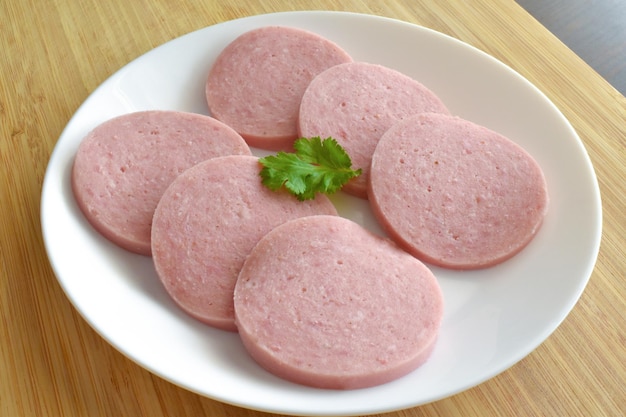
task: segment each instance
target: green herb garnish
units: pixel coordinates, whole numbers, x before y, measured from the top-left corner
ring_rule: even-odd
[[[301,138],[295,141],[294,145],[295,153],[279,152],[275,155],[260,158],[259,161],[263,166],[260,173],[264,185],[275,191],[284,186],[288,191],[302,201],[314,198],[317,192],[331,194],[337,191],[351,179],[361,174],[361,169],[353,170],[350,157],[335,139],[329,137],[323,140],[319,137],[308,138]]]

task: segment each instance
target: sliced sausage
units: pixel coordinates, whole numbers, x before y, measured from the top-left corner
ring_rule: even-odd
[[[369,196],[373,212],[385,230],[405,249],[426,262],[453,269],[471,269],[492,266],[513,256],[528,244],[540,228],[548,207],[547,185],[541,167],[526,151],[509,139],[487,128],[461,118],[438,114],[423,114],[399,122],[384,134],[374,152],[371,167]]]
[[[395,70],[379,65],[362,62],[353,62],[336,66],[325,71],[314,79],[304,93],[300,108],[298,124],[299,134],[304,137],[319,136],[323,138],[332,136],[344,147],[351,159],[355,168],[361,168],[363,173],[344,186],[343,190],[358,197],[367,198],[367,181],[372,154],[378,141],[382,135],[393,123],[410,115],[425,112],[437,112],[448,113],[446,106],[432,91],[417,81]]]
[[[270,26],[252,30],[243,34],[230,43],[220,54],[210,70],[206,85],[206,97],[211,114],[237,130],[251,146],[271,150],[290,150],[297,135],[297,116],[302,94],[315,75],[332,66],[352,60],[348,53],[329,40],[319,35],[301,29],[279,26]]]
[[[443,314],[443,300],[441,290],[433,274],[425,265],[390,241],[373,234],[356,223],[343,217],[318,215],[292,220],[274,229],[261,239],[247,258],[237,280],[234,297],[236,320],[240,335],[247,350],[262,367],[278,376],[300,384],[329,389],[352,389],[382,384],[411,372],[427,360],[435,344]]]
[[[245,258],[261,237],[279,224],[297,217],[315,214],[338,214],[327,196],[319,195],[313,200],[302,202],[286,192],[273,192],[261,184],[259,160],[253,156],[226,156],[205,161],[186,171],[178,177],[165,192],[155,211],[152,230],[152,252],[156,271],[165,288],[177,304],[190,315],[212,326],[235,332],[233,301],[233,292],[236,280]]]
[[[107,121],[94,128],[81,143],[76,153],[71,175],[72,188],[78,205],[87,219],[98,232],[122,248],[143,255],[150,255],[150,232],[153,213],[163,192],[176,176],[188,168],[208,158],[233,154],[251,155],[248,145],[233,129],[210,117],[197,114],[169,111],[144,111],[126,114]]]

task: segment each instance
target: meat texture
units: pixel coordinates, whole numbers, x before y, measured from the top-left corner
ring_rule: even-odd
[[[402,250],[388,239],[375,235],[351,220],[337,216],[316,215],[289,221],[269,232],[254,248],[245,262],[237,281],[234,298],[236,321],[243,343],[254,359],[268,371],[293,382],[316,387],[334,389],[352,389],[378,385],[400,377],[414,370],[426,361],[435,345],[443,313],[443,300],[441,290],[432,272],[422,263]]]
[[[158,275],[165,288],[177,304],[190,315],[203,322],[224,330],[235,331],[233,295],[236,280],[245,258],[260,238],[277,226],[288,220],[303,216],[318,214],[338,215],[327,196],[319,195],[313,200],[301,202],[286,192],[273,192],[261,184],[259,159],[253,156],[226,156],[205,161],[184,172],[171,185],[164,194],[155,211],[152,232],[152,248],[154,264]]]
[[[209,158],[234,154],[250,155],[251,151],[241,136],[228,126],[208,116],[174,111],[158,111],[154,110],[129,113],[104,122],[92,130],[81,143],[76,154],[71,174],[72,188],[78,205],[91,225],[105,237],[126,250],[143,255],[151,255],[150,233],[153,213],[163,192],[176,177],[188,168]]]
[[[250,146],[271,150],[291,150],[294,141],[297,137],[297,117],[302,94],[312,79],[323,70],[338,64],[353,61],[348,53],[331,41],[319,35],[300,29],[281,26],[269,26],[252,30],[241,35],[229,44],[220,54],[210,70],[206,85],[206,98],[212,115],[231,126],[243,136]]]
[[[448,113],[446,106],[434,93],[421,83],[395,70],[379,65],[362,62],[352,62],[333,67],[318,75],[311,83],[303,95],[299,113],[298,126],[300,136],[306,137],[317,136],[324,138],[331,136],[343,147],[351,158],[354,168],[362,168],[362,174],[345,185],[343,190],[358,197],[367,198],[367,182],[372,154],[380,137],[397,121],[412,115],[424,112],[435,112]]]
[[[398,122],[381,138],[372,158],[369,195],[373,212],[385,230],[405,249],[424,261],[444,267],[456,269],[474,269],[492,266],[508,259],[523,249],[537,233],[547,212],[548,200],[547,184],[540,166],[524,149],[504,136],[485,127],[457,117],[433,113],[420,115]]]

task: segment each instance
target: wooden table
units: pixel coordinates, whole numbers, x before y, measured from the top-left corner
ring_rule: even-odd
[[[594,1],[590,8],[588,0],[516,0],[519,4],[561,40],[623,94],[626,94],[626,39],[626,3],[618,0],[604,0]]]
[[[47,260],[40,229],[39,208],[42,182],[48,158],[64,126],[80,104],[102,82],[123,65],[156,46],[191,31],[226,20],[268,12],[303,9],[347,10],[396,18],[430,27],[468,42],[507,63],[540,88],[558,106],[579,133],[596,168],[603,200],[603,238],[598,262],[583,296],[562,325],[534,352],[507,371],[477,387],[438,402],[387,415],[392,416],[619,416],[626,410],[626,250],[625,205],[626,161],[626,99],[512,0],[482,1],[450,0],[446,2],[404,0],[370,1],[214,1],[210,0],[179,2],[167,0],[139,1],[115,0],[50,1],[4,0],[0,6],[0,413],[5,416],[260,416],[264,413],[241,409],[190,393],[154,376],[120,354],[92,330],[70,304],[54,276]]]

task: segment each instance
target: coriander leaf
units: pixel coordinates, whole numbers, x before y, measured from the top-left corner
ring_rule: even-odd
[[[361,169],[353,170],[351,161],[349,156],[336,140],[330,137],[323,140],[319,137],[309,138],[301,138],[295,141],[294,146],[295,153],[279,152],[275,155],[260,158],[259,161],[263,166],[260,173],[264,185],[275,191],[284,187],[301,201],[314,198],[317,192],[331,194],[337,191],[351,179],[361,174]]]

